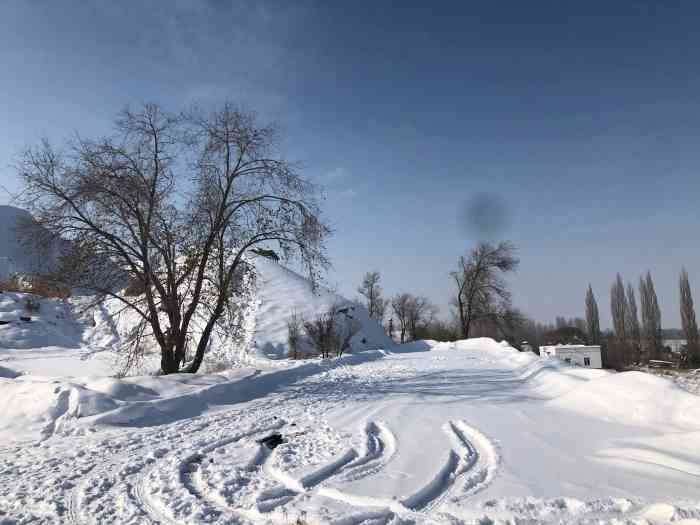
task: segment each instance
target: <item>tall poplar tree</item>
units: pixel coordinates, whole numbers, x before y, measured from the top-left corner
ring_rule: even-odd
[[[585,296],[586,318],[587,330],[590,343],[594,345],[600,345],[600,326],[598,306],[590,284],[589,285]]]
[[[687,272],[684,267],[681,271],[679,282],[680,294],[680,310],[682,327],[687,343],[687,359],[689,364],[695,365],[700,363],[700,353],[698,329],[694,309],[694,305],[690,286]]]

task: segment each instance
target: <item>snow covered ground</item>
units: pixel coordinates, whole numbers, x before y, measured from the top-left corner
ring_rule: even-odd
[[[446,344],[426,341],[394,346],[360,306],[351,311],[362,327],[353,340],[353,353],[337,360],[289,361],[286,356],[286,322],[293,311],[308,318],[332,305],[353,306],[347,300],[328,291],[312,292],[305,278],[259,257],[256,291],[245,318],[247,353],[224,336],[217,336],[207,362],[209,373],[160,377],[147,374],[157,367],[157,355],[149,356],[138,375],[117,379],[119,333],[131,320],[115,314],[108,303],[84,311],[84,296],[65,301],[40,299],[39,311],[28,312],[26,294],[0,293],[0,349],[0,523],[334,523],[339,525],[405,523],[700,523],[700,397],[678,386],[692,386],[695,376],[676,382],[640,372],[614,373],[570,367],[484,338]],[[279,432],[284,441],[272,450],[258,440]]]
[[[328,362],[279,363],[267,368],[241,368],[224,375],[196,376],[188,386],[182,377],[103,380],[102,391],[127,400],[93,415],[71,416],[33,442],[4,443],[0,449],[0,517],[12,522],[119,523],[292,523],[298,518],[310,523],[662,523],[700,518],[700,399],[664,379],[635,372],[619,374],[573,368],[517,351],[486,338],[449,344],[415,343],[387,351],[369,351]],[[287,440],[272,451],[256,440],[279,431]]]

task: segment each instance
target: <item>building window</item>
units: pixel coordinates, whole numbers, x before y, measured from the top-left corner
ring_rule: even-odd
[[[565,362],[570,363],[571,363],[571,358],[565,358]]]
[[[584,357],[584,366],[590,366],[590,358],[588,357]]]

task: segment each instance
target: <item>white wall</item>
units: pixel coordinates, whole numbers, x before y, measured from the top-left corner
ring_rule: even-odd
[[[540,347],[540,355],[546,356],[555,357],[579,366],[591,368],[602,368],[602,362],[600,346],[566,345],[555,345],[551,346],[544,346]],[[588,364],[585,363],[588,359]]]

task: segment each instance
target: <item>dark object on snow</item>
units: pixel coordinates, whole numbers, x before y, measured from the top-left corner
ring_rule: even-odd
[[[31,322],[31,317],[27,316],[20,316],[19,320],[26,322]]]
[[[267,258],[276,262],[279,262],[280,258],[274,250],[261,248],[257,248],[250,251],[256,254]]]
[[[201,454],[195,454],[189,461],[185,466],[185,471],[190,473],[194,472],[198,469],[204,458]]]
[[[274,433],[261,439],[256,442],[263,445],[267,447],[268,449],[272,450],[276,448],[276,447],[284,442],[282,435],[278,433]]]
[[[11,321],[7,321],[3,320],[1,322],[0,320],[0,325],[6,325],[11,323]]]

